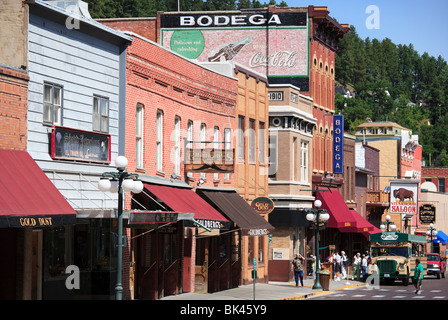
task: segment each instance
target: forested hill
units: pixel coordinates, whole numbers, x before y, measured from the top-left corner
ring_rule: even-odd
[[[423,157],[429,167],[429,155],[431,155],[431,166],[448,166],[448,66],[446,61],[440,56],[436,58],[425,53],[421,55],[411,45],[395,44],[388,38],[381,41],[374,39],[361,39],[356,32],[356,28],[352,27],[340,42],[336,58],[336,80],[343,85],[354,90],[355,98],[344,98],[341,94],[336,94],[336,108],[345,115],[346,129],[353,133],[356,126],[370,119],[374,121],[391,121],[413,130],[413,134],[418,134],[420,143],[423,147]]]
[[[260,2],[259,0],[83,0],[89,4],[89,12],[94,19],[99,18],[141,17],[147,17],[156,16],[157,11],[165,11],[163,12],[177,11],[180,6],[180,11],[204,11],[227,10],[235,10],[253,8],[263,8],[273,4],[279,7],[288,7],[287,3],[283,0],[272,0]]]
[[[347,99],[336,93],[336,109],[344,114],[346,129],[353,134],[357,125],[366,121],[392,121],[412,130],[414,134],[418,134],[420,143],[423,147],[423,157],[428,167],[431,154],[431,166],[448,166],[448,64],[441,56],[436,58],[425,53],[421,55],[414,49],[412,44],[396,44],[387,38],[381,41],[374,39],[361,39],[356,32],[356,28],[352,27],[340,42],[336,58],[336,81],[349,88],[355,93],[355,97]],[[287,3],[283,0],[277,4],[275,0],[261,2],[256,0],[86,0],[89,4],[89,11],[93,18],[138,17],[156,16],[157,11],[177,11],[179,5],[181,11],[197,11],[236,10],[246,8],[262,8],[271,5],[286,7]]]

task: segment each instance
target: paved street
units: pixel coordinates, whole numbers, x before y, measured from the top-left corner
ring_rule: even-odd
[[[315,300],[396,300],[428,300],[439,301],[448,300],[448,278],[437,279],[434,277],[426,277],[423,282],[422,290],[420,295],[416,295],[414,286],[410,284],[409,286],[403,286],[398,280],[392,285],[381,283],[378,289],[373,286],[355,287],[344,288],[330,295],[309,297]]]

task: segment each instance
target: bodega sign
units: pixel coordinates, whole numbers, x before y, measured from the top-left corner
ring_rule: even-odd
[[[344,165],[344,115],[334,115],[333,118],[333,173],[338,173],[342,174],[344,170],[343,171]]]

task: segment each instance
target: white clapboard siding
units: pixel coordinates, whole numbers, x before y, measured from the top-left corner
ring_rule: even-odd
[[[54,160],[50,156],[51,126],[43,123],[43,92],[45,81],[63,86],[62,119],[62,126],[80,130],[93,131],[92,123],[93,99],[95,95],[109,98],[109,134],[111,134],[111,162],[118,156],[119,130],[119,87],[121,82],[120,75],[120,59],[121,49],[116,45],[74,29],[68,29],[63,25],[30,13],[28,33],[29,37],[28,70],[30,75],[28,98],[28,135],[27,148],[29,153],[76,211],[117,209],[117,195],[102,192],[97,189],[97,183],[103,172],[116,170],[113,165]]]

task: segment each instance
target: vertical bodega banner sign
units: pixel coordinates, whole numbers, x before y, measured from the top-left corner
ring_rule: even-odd
[[[333,173],[343,173],[344,163],[344,115],[334,115],[333,118]]]

